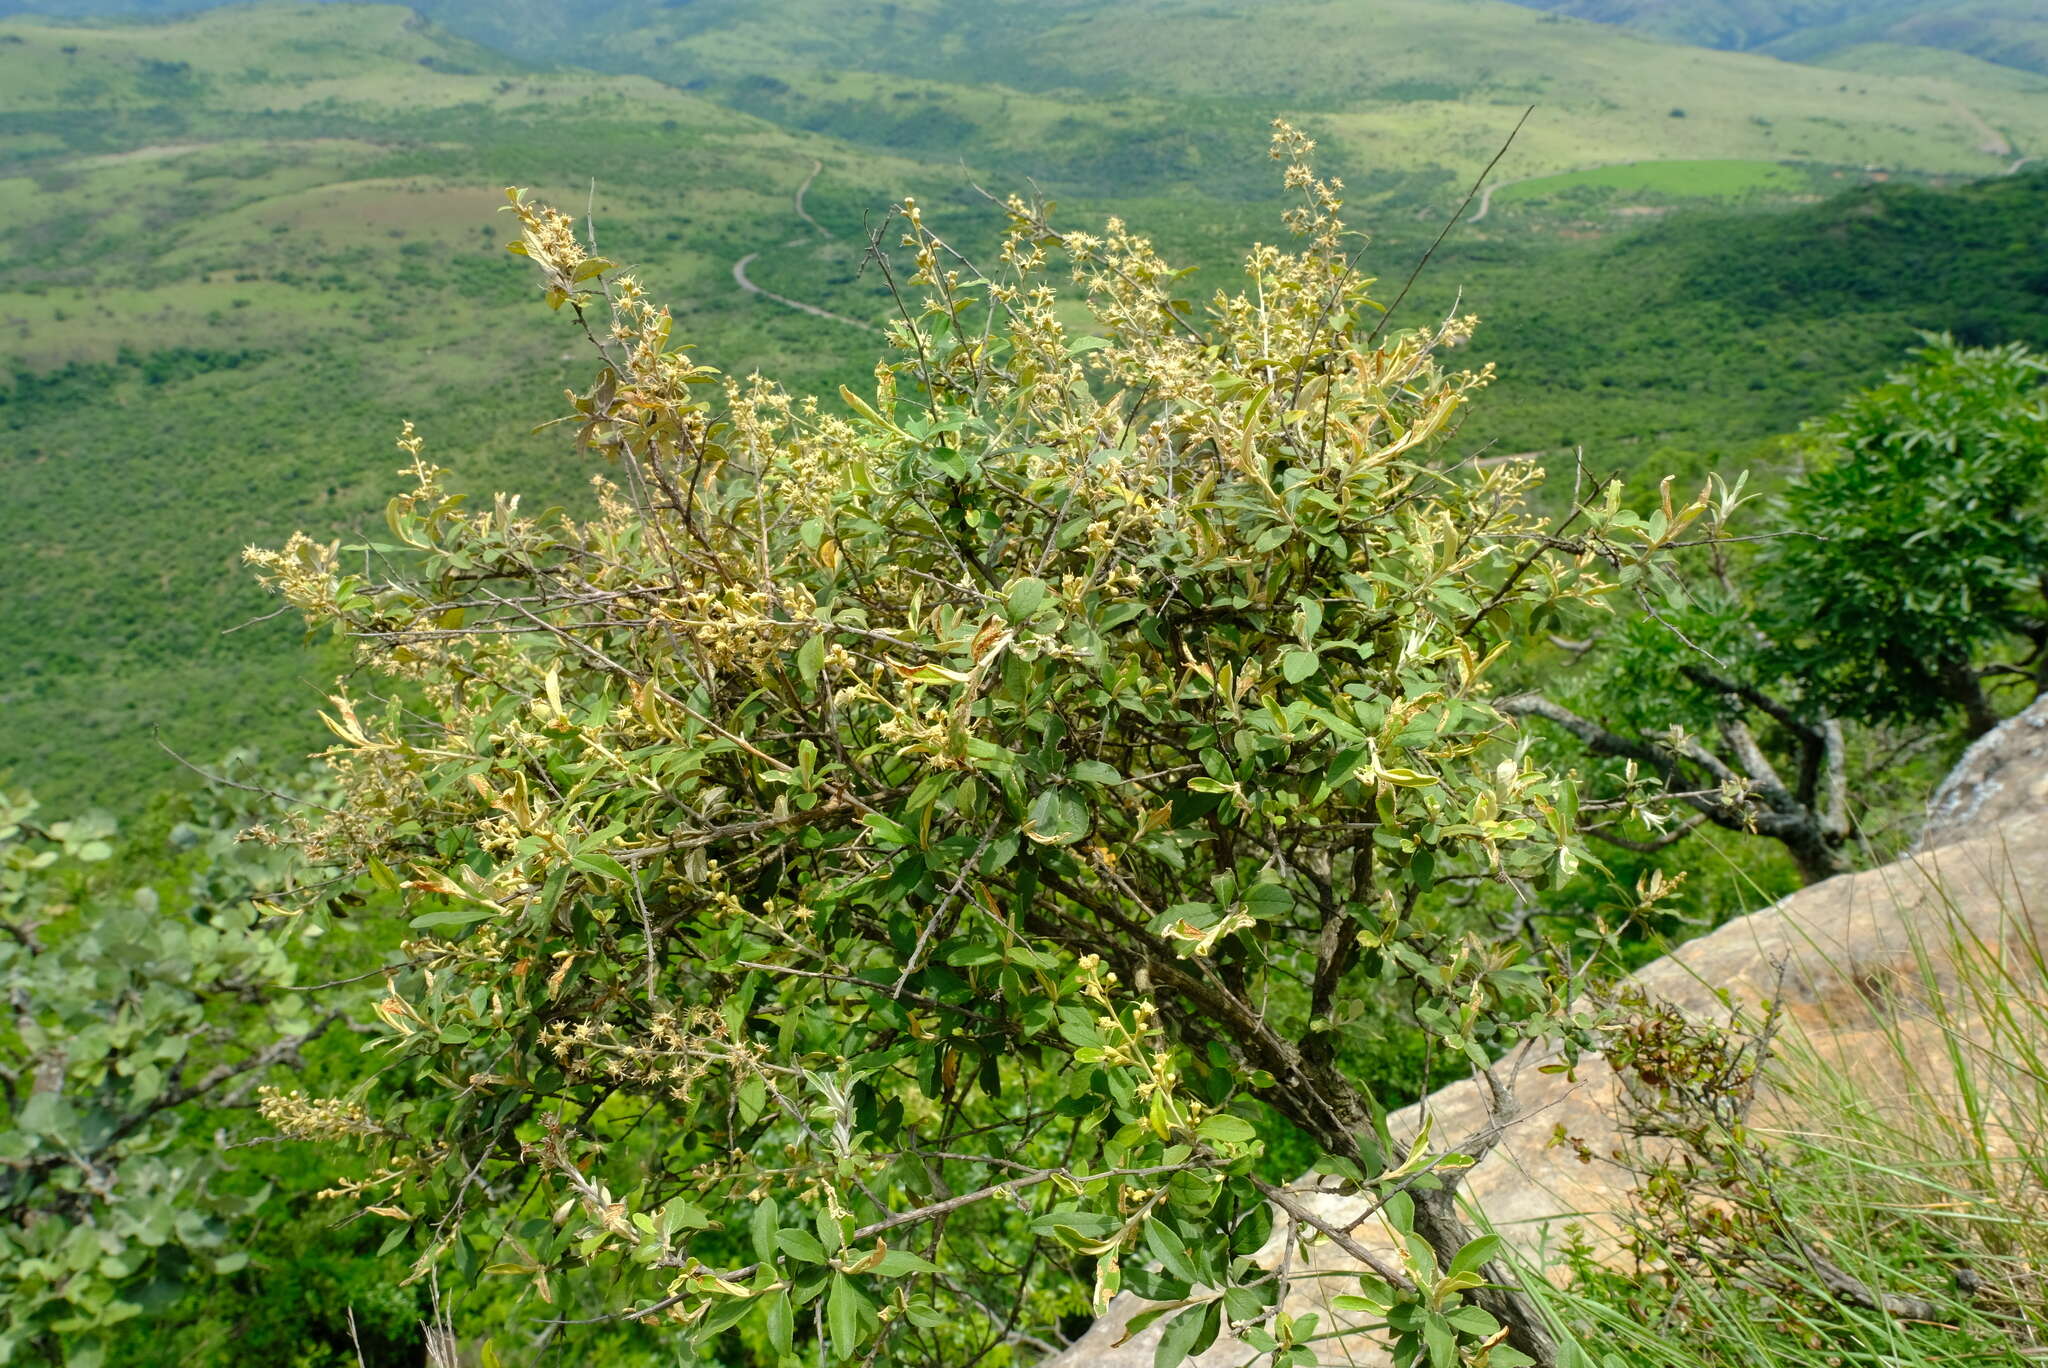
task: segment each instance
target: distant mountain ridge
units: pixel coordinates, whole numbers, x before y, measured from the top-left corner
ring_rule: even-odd
[[[2007,66],[2048,74],[2048,5],[2036,0],[1515,0],[1530,7],[1575,18],[1629,28],[1664,39],[1726,50],[1753,51],[1801,62],[1821,62],[1858,44],[1885,43],[1952,51]]]

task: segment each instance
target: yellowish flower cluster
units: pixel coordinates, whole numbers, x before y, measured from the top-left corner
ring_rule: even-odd
[[[688,636],[710,668],[754,675],[816,630],[814,598],[802,583],[788,581],[761,587],[700,588],[688,592],[658,609],[655,616]]]
[[[515,214],[521,224],[521,238],[511,247],[515,252],[527,256],[540,269],[551,303],[558,303],[574,294],[578,285],[577,270],[589,256],[576,237],[574,222],[569,216],[549,205],[526,202],[521,191],[508,187],[506,210]]]
[[[282,595],[312,623],[328,616],[334,611],[339,568],[339,542],[318,543],[301,532],[294,532],[283,547],[273,550],[250,545],[242,553],[243,562],[255,569],[260,583]]]
[[[265,1085],[258,1092],[258,1110],[263,1119],[282,1134],[298,1140],[337,1142],[364,1138],[381,1133],[381,1129],[360,1105],[337,1098],[314,1098],[297,1089],[287,1092]]]
[[[733,1072],[736,1081],[757,1067],[756,1052],[743,1042],[734,1042],[722,1019],[712,1009],[699,1007],[680,1012],[660,1012],[649,1021],[642,1036],[630,1036],[615,1023],[585,1020],[551,1025],[542,1034],[541,1042],[572,1078],[600,1078],[615,1086],[662,1094],[675,1101],[689,1102],[699,1084],[716,1070]]]
[[[1275,119],[1269,155],[1286,163],[1283,179],[1285,187],[1303,192],[1304,203],[1287,211],[1284,217],[1288,227],[1298,235],[1310,238],[1320,253],[1337,254],[1346,230],[1339,213],[1342,206],[1340,179],[1316,177],[1309,162],[1317,144],[1285,119]]]

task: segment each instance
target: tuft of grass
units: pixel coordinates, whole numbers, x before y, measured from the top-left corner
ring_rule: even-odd
[[[1746,1103],[1728,1107],[1702,1133],[1638,1171],[1638,1205],[1626,1220],[1625,1265],[1582,1240],[1565,1247],[1569,1284],[1544,1290],[1548,1310],[1600,1368],[1694,1365],[1790,1368],[1967,1364],[2016,1368],[2048,1360],[2048,943],[2021,890],[2005,887],[1994,917],[1970,916],[1944,893],[1927,923],[1908,926],[1904,958],[1895,973],[1853,975],[1867,1011],[1815,1038],[1759,1027],[1744,1039],[1699,1047],[1752,1051],[1770,1085],[1752,1115]]]

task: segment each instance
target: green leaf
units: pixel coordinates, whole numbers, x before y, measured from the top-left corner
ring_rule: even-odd
[[[808,686],[815,685],[822,671],[825,653],[823,635],[813,635],[800,647],[796,655],[796,663],[804,683]]]
[[[1304,595],[1296,598],[1299,637],[1304,647],[1312,647],[1320,633],[1324,615],[1324,608],[1321,600]]]
[[[671,1200],[663,1209],[659,1228],[665,1236],[672,1237],[681,1229],[706,1229],[712,1224],[710,1217],[698,1206],[684,1198],[678,1197]]]
[[[810,1232],[797,1228],[786,1228],[777,1232],[775,1242],[783,1252],[803,1262],[821,1265],[827,1263],[829,1257],[822,1243]]]
[[[870,812],[862,814],[861,823],[892,844],[914,847],[918,842],[915,834],[893,819],[878,812]]]
[[[864,1313],[872,1314],[871,1305],[849,1277],[842,1273],[834,1273],[827,1299],[826,1318],[835,1353],[842,1358],[852,1358],[861,1344],[861,1324]]]
[[[751,1075],[736,1089],[735,1096],[741,1120],[743,1125],[752,1125],[766,1108],[767,1098],[766,1084],[759,1075]]]
[[[842,399],[852,410],[871,423],[887,430],[899,436],[907,436],[895,424],[884,417],[869,404],[849,388],[842,385],[839,392]]]
[[[412,919],[409,924],[413,929],[424,930],[466,926],[489,919],[497,915],[495,910],[487,908],[472,908],[428,913]]]
[[[1074,844],[1087,835],[1091,824],[1088,806],[1072,788],[1057,785],[1041,792],[1030,808],[1025,834],[1037,844],[1061,846]]]
[[[1253,884],[1242,892],[1242,901],[1246,913],[1262,920],[1271,920],[1286,916],[1294,907],[1294,896],[1281,884],[1261,881]]]
[[[749,1226],[752,1247],[757,1258],[763,1262],[772,1261],[776,1253],[776,1237],[778,1232],[779,1210],[774,1198],[770,1197],[763,1200],[755,1206]]]
[[[764,1329],[771,1347],[779,1354],[786,1356],[793,1352],[794,1313],[787,1290],[777,1290],[765,1299]]]
[[[1458,1331],[1470,1337],[1483,1339],[1497,1333],[1500,1328],[1498,1321],[1484,1309],[1474,1304],[1459,1308],[1447,1314],[1446,1319]]]
[[[1197,1128],[1196,1134],[1203,1139],[1218,1144],[1242,1144],[1252,1142],[1256,1137],[1256,1130],[1248,1121],[1232,1115],[1218,1114],[1205,1119]]]
[[[1474,1239],[1461,1248],[1453,1258],[1445,1271],[1447,1275],[1476,1272],[1485,1264],[1494,1258],[1504,1244],[1503,1238],[1496,1234],[1484,1234]]]
[[[1220,1301],[1213,1300],[1186,1309],[1167,1323],[1154,1352],[1154,1368],[1173,1368],[1202,1351],[1214,1340],[1220,1320]]]
[[[1076,781],[1101,786],[1113,786],[1122,783],[1123,777],[1115,767],[1099,761],[1086,760],[1077,762],[1069,768],[1068,777]]]
[[[1456,1368],[1458,1358],[1455,1333],[1448,1322],[1436,1314],[1430,1314],[1424,1319],[1422,1333],[1428,1352],[1430,1368]]]
[[[1005,602],[1006,616],[1011,623],[1021,623],[1035,614],[1047,595],[1047,586],[1043,580],[1026,576],[1015,581],[1009,587]]]
[[[1313,649],[1291,649],[1282,658],[1282,675],[1288,683],[1299,683],[1313,676],[1320,668],[1320,657]]]
[[[1123,1340],[1130,1339],[1180,1308],[1178,1303],[1148,1308],[1133,1315],[1125,1323]]]
[[[1167,1271],[1176,1277],[1191,1284],[1200,1283],[1202,1279],[1185,1244],[1178,1235],[1157,1218],[1146,1220],[1143,1230],[1145,1246]]]
[[[746,1317],[753,1309],[754,1302],[752,1297],[728,1297],[725,1301],[713,1303],[698,1332],[698,1342],[702,1343]]]
[[[883,1277],[898,1277],[913,1273],[934,1273],[938,1271],[937,1265],[927,1259],[905,1250],[888,1250],[873,1268],[868,1271]]]
[[[633,883],[633,877],[616,858],[598,851],[586,851],[572,857],[571,863],[577,868],[620,883]]]

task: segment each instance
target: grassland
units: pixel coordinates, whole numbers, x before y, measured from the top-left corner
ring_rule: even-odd
[[[1741,200],[1794,194],[1814,188],[1812,176],[1778,163],[1721,159],[1692,161],[1654,161],[1618,164],[1525,179],[1502,185],[1493,197],[1503,202],[1549,200],[1595,202],[1616,194],[1638,201],[1648,198]]]
[[[1931,76],[1981,89],[2002,89],[2039,96],[2048,92],[2048,73],[2027,70],[1944,49],[1890,42],[1870,42],[1850,44],[1815,58],[1813,65],[1880,75]]]
[[[770,5],[710,0],[674,7],[589,0],[559,6],[425,0],[424,11],[465,35],[537,61],[575,60],[691,86],[780,122],[883,149],[944,155],[1095,190],[1205,181],[1257,142],[1240,131],[1277,112],[1313,119],[1354,180],[1391,172],[1410,191],[1417,172],[1434,172],[1442,208],[1493,154],[1524,105],[1540,107],[1500,173],[1513,178],[1629,162],[1734,159],[1887,169],[1896,174],[1974,176],[2003,170],[2004,143],[2048,143],[2048,104],[2029,94],[1963,80],[1940,70],[1853,75],[1746,54],[1680,46],[1498,0],[1280,0],[1249,7],[1180,0],[985,5],[961,0],[786,0]]]
[[[790,191],[821,154],[835,180],[864,175],[860,200],[882,204],[898,176],[891,162],[783,131],[642,78],[524,73],[395,9],[321,8],[227,12],[140,30],[0,22],[0,315],[0,492],[0,541],[4,541],[0,767],[61,801],[131,809],[176,770],[150,736],[205,758],[238,738],[287,754],[315,746],[312,708],[338,657],[301,649],[287,621],[221,634],[269,608],[237,563],[239,549],[303,526],[333,538],[370,524],[390,489],[395,423],[411,416],[468,488],[521,487],[535,500],[577,501],[588,474],[530,431],[559,385],[581,377],[565,330],[549,330],[517,261],[504,254],[497,187],[519,181],[594,213],[601,231],[630,226],[631,257],[680,302],[683,325],[738,370],[761,368],[825,390],[853,376],[824,325],[744,296],[730,285],[730,263],[757,243],[788,236]]]

